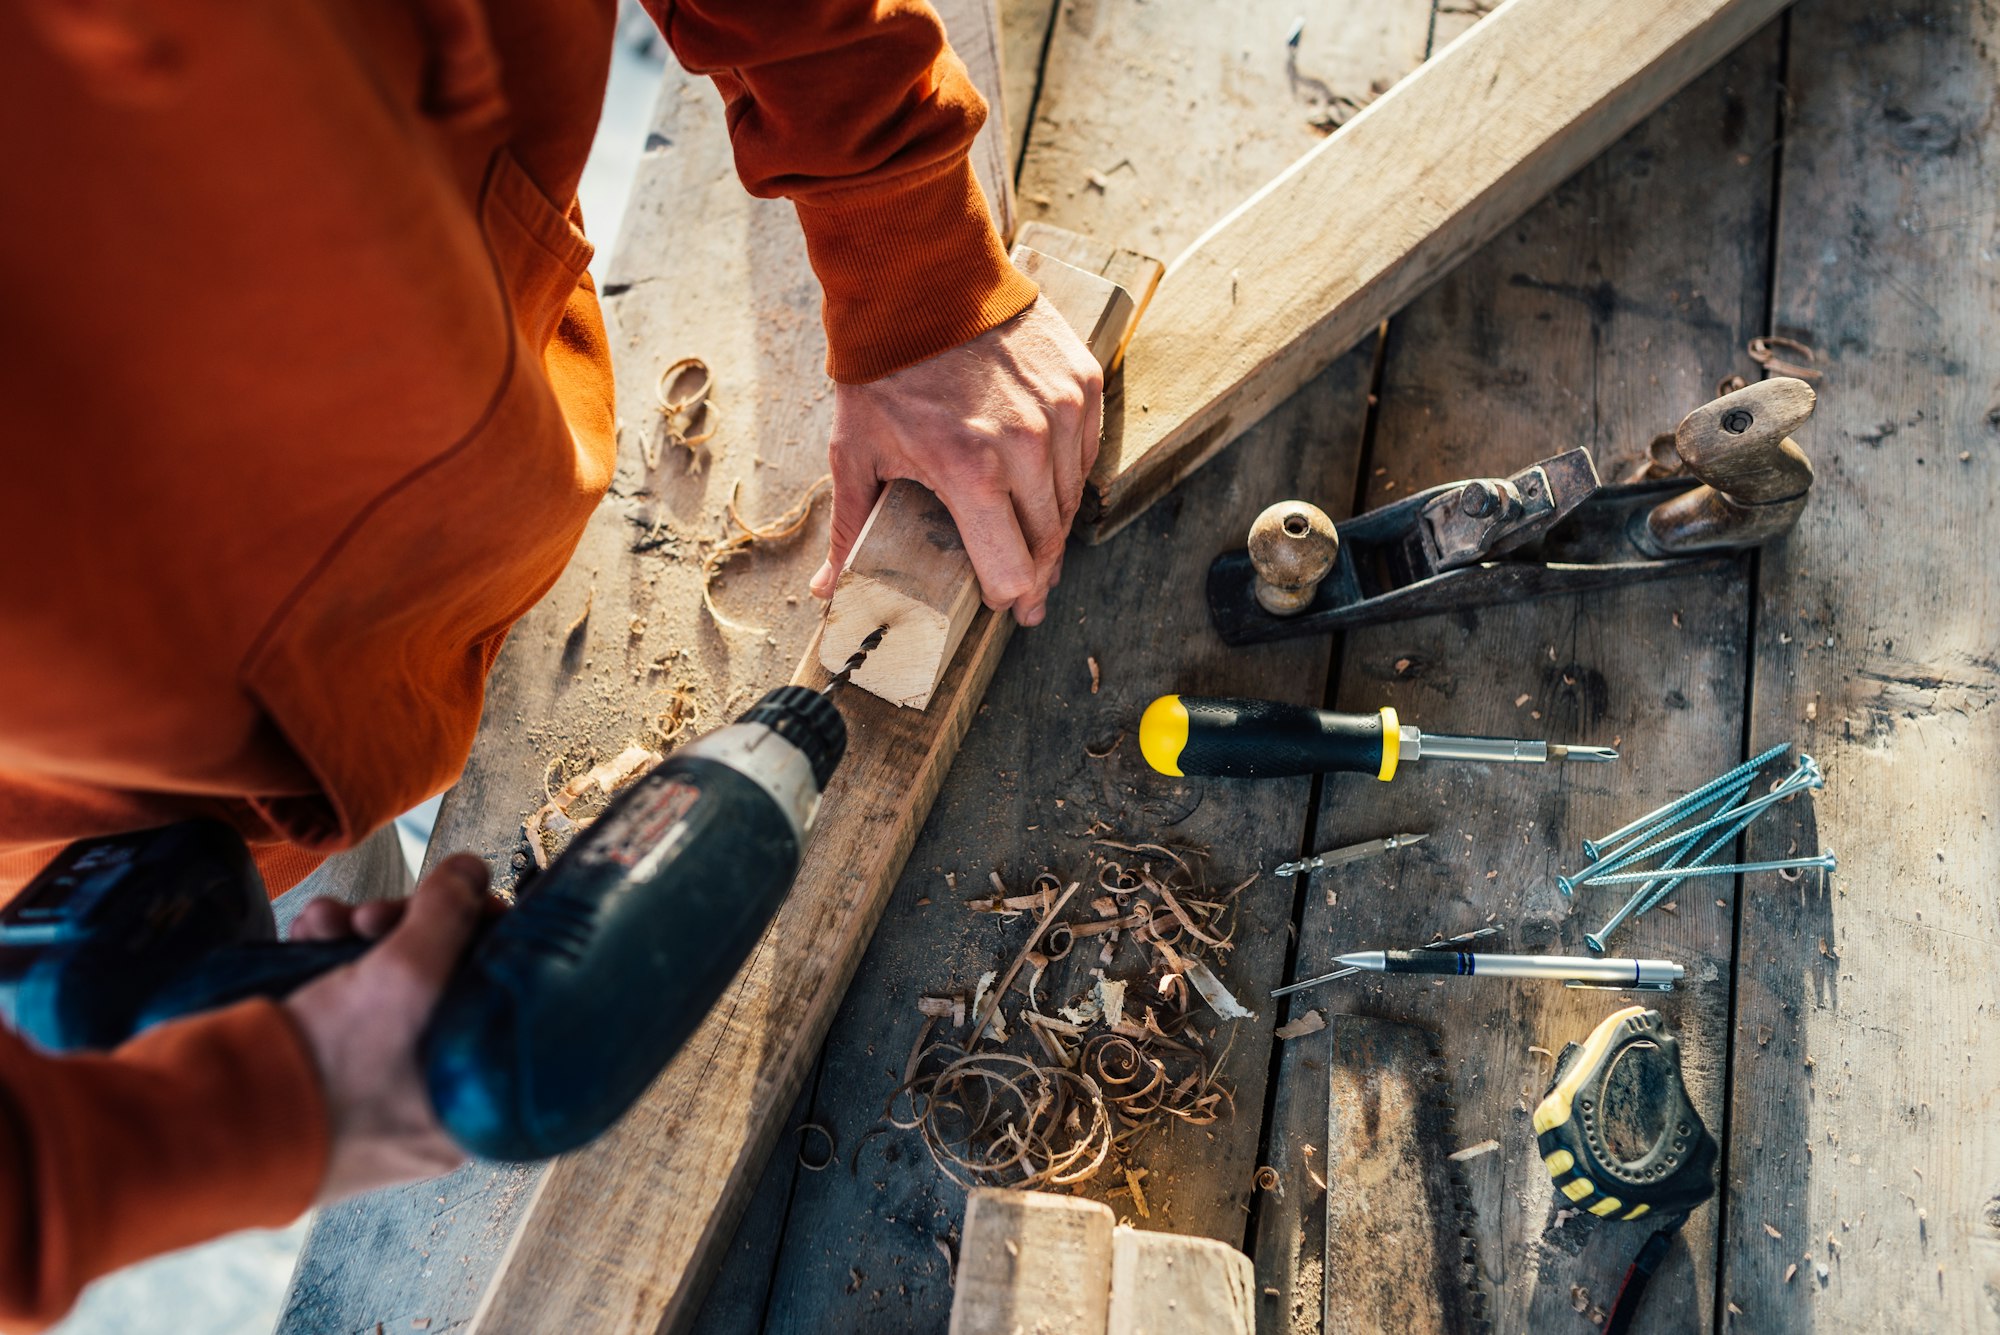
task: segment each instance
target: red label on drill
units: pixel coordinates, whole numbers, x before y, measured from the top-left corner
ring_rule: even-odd
[[[641,789],[617,816],[598,832],[592,851],[597,858],[630,868],[665,843],[700,796],[699,786],[685,778],[672,778],[649,791]]]

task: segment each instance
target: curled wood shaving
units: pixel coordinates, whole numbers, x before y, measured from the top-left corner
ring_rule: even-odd
[[[1746,349],[1751,359],[1769,371],[1811,382],[1821,381],[1824,374],[1810,365],[1819,359],[1814,349],[1800,341],[1777,335],[1768,335],[1750,339]],[[1778,355],[1781,350],[1792,353],[1801,358],[1803,362],[1794,362]]]
[[[1301,1145],[1301,1156],[1305,1172],[1309,1180],[1322,1192],[1327,1190],[1328,1185],[1325,1179],[1314,1169],[1312,1161],[1318,1151],[1314,1145],[1309,1143]]]
[[[828,1127],[816,1122],[805,1122],[798,1127],[799,1142],[796,1158],[800,1167],[813,1172],[823,1171],[837,1161],[837,1143],[833,1133]],[[808,1147],[815,1135],[824,1140],[825,1152],[823,1156],[815,1157],[809,1156]]]
[[[1275,1192],[1282,1197],[1282,1183],[1279,1175],[1275,1169],[1269,1165],[1263,1165],[1258,1167],[1254,1175],[1254,1184],[1258,1190]]]
[[[987,1003],[985,1010],[979,1013],[967,1042],[968,1049],[977,1043],[998,1009],[999,1004],[1031,952],[1055,916],[1079,888],[1079,883],[1072,882],[1050,909],[1038,922],[1028,941],[995,989],[992,999]],[[991,978],[982,978],[982,986]]]
[[[1223,1019],[1255,1019],[1255,1013],[1241,1006],[1230,992],[1203,962],[1197,960],[1189,963],[1183,972],[1215,1013]]]
[[[782,542],[796,536],[806,528],[816,499],[831,487],[832,478],[829,473],[813,481],[799,500],[765,525],[752,525],[743,519],[737,505],[741,482],[733,484],[727,510],[729,519],[739,530],[711,549],[702,562],[702,599],[704,608],[718,625],[734,630],[764,634],[769,629],[734,621],[717,610],[713,598],[713,585],[723,566],[736,556],[762,543]]]
[[[635,744],[610,760],[599,764],[566,782],[558,792],[547,794],[547,784],[557,768],[558,761],[545,770],[544,785],[548,800],[523,820],[523,831],[527,838],[530,853],[539,869],[547,870],[554,852],[550,841],[586,828],[592,821],[573,817],[569,807],[588,796],[600,793],[606,796],[650,770],[663,759],[661,753]]]
[[[943,1006],[929,1005],[899,1085],[883,1111],[887,1126],[917,1132],[939,1169],[961,1185],[1065,1185],[1086,1180],[1110,1162],[1122,1172],[1135,1145],[1154,1128],[1174,1121],[1209,1126],[1233,1108],[1233,1092],[1217,1078],[1231,1051],[1209,1052],[1196,1025],[1201,995],[1186,972],[1196,966],[1226,996],[1207,959],[1220,957],[1235,936],[1233,904],[1242,887],[1210,890],[1200,874],[1203,852],[1157,844],[1106,844],[1124,859],[1109,866],[1101,853],[1089,912],[1072,920],[1065,916],[1084,883],[1044,872],[1026,895],[1013,895],[997,875],[990,877],[995,894],[968,902],[973,909],[1034,914],[1033,922],[1008,969],[985,972],[973,990],[973,1023],[963,1040],[937,1038]],[[1105,943],[1104,960],[1123,930],[1154,947],[1152,971],[1138,1004],[1132,978],[1108,978],[1103,968],[1091,969],[1088,990],[1044,1010],[1043,993],[1058,975],[1073,987],[1074,975],[1054,968],[1075,936],[1100,935]],[[1015,1036],[1001,1028],[1003,998],[1016,988],[1025,992]],[[1170,884],[1174,908],[1158,890]]]

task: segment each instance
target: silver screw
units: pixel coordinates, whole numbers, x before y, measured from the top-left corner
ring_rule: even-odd
[[[1623,856],[1673,821],[1665,821],[1648,829],[1643,829],[1574,875],[1558,875],[1555,886],[1566,895],[1574,895],[1577,886],[1590,884],[1590,873],[1601,867],[1621,867],[1627,863]],[[1734,809],[1757,775],[1747,775],[1683,811],[1681,815],[1689,815],[1713,804],[1718,812]],[[1665,862],[1672,866],[1683,848],[1703,834],[1699,828],[1689,833],[1672,833],[1655,847],[1667,847]]]
[[[1830,850],[1813,857],[1782,859],[1737,864],[1691,865],[1683,870],[1682,879],[1798,869],[1818,869],[1833,871],[1837,866],[1836,855]],[[1589,883],[1595,885],[1636,884],[1658,879],[1659,871],[1610,874]]]
[[[1606,950],[1605,941],[1614,930],[1630,917],[1643,915],[1661,904],[1686,878],[1683,874],[1667,880],[1655,889],[1652,882],[1643,883],[1634,894],[1597,933],[1586,933],[1586,943],[1601,954]],[[1705,866],[1723,848],[1732,846],[1743,830],[1753,823],[1766,807],[1759,806],[1741,817],[1709,842],[1683,866],[1690,869]],[[1818,767],[1810,755],[1801,758],[1800,769],[1818,775]],[[1780,790],[1789,785],[1781,783]]]
[[[1595,841],[1583,840],[1583,850],[1592,861],[1600,860],[1604,847],[1630,835],[1647,833],[1686,812],[1703,805],[1718,793],[1738,780],[1748,778],[1770,761],[1789,750],[1790,742],[1770,748],[1762,754],[1658,809]]]
[[[1571,879],[1572,885],[1598,884],[1605,875],[1641,859],[1685,842],[1687,838],[1721,826],[1739,816],[1755,814],[1805,788],[1817,788],[1823,785],[1823,778],[1815,761],[1809,756],[1803,756],[1796,771],[1769,793],[1746,804],[1728,809],[1709,819],[1673,835],[1632,851],[1620,853],[1585,869],[1586,874]]]

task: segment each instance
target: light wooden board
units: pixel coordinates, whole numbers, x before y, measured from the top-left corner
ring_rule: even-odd
[[[546,767],[559,757],[573,768],[615,753],[667,710],[675,687],[693,688],[697,731],[715,726],[791,675],[818,626],[818,607],[803,591],[827,541],[824,504],[794,542],[737,558],[716,584],[716,604],[745,630],[718,626],[701,611],[701,556],[730,530],[724,511],[733,493],[751,523],[782,512],[824,469],[832,402],[815,284],[789,202],[749,199],[736,178],[720,105],[709,82],[668,69],[603,292],[617,376],[621,447],[615,480],[560,582],[512,632],[489,680],[479,739],[462,779],[445,800],[432,841],[433,858],[463,847],[483,852],[504,887],[529,864],[519,822],[543,800]],[[525,1214],[541,1170],[475,1164],[438,1181],[382,1192],[320,1212],[296,1270],[278,1330],[284,1335],[467,1322]],[[665,441],[653,392],[660,369],[683,356],[700,356],[712,367],[723,424],[696,469]],[[991,60],[973,64],[993,43],[967,40],[962,50],[982,87],[998,86]],[[796,1087],[774,1098],[760,1141],[774,1137]],[[717,1226],[715,1262],[745,1198]],[[981,158],[1005,179],[1005,154]]]
[[[1099,507],[1088,523],[1093,541],[1114,533],[1375,325],[1503,227],[1784,6],[1784,0],[1668,0],[1647,4],[1580,4],[1573,0],[1511,0],[1235,211],[1173,261],[1130,351],[1123,414],[1107,413],[1106,445],[1091,479]],[[1050,196],[1023,177],[1024,218]],[[1154,189],[1156,181],[1140,176],[1129,188]],[[1098,177],[1111,181],[1110,163],[1097,163]],[[1072,227],[1101,236],[1087,220]]]
[[[819,663],[829,672],[839,672],[872,636],[887,635],[850,674],[851,684],[905,708],[925,709],[981,603],[981,587],[953,517],[941,499],[915,480],[897,479],[883,487],[848,556],[829,603],[818,646]],[[1157,263],[1035,223],[1037,233],[1090,266],[1080,267],[1022,244],[1014,247],[1011,261],[1040,287],[1040,300],[1064,316],[1103,371],[1111,371],[1160,272]],[[1140,288],[1140,296],[1097,270],[1118,267]]]
[[[1791,17],[1774,327],[1824,350],[1827,379],[1807,438],[1821,478],[1793,539],[1760,564],[1750,745],[1797,739],[1826,769],[1827,789],[1754,834],[1755,856],[1831,846],[1842,864],[1829,883],[1748,877],[1741,893],[1724,1296],[1726,1328],[1744,1332],[2000,1331],[2000,1065],[1993,963],[2000,953],[1994,886],[2000,882],[2000,567],[1992,555],[2000,539],[2000,262],[1996,257],[2000,17],[1989,4],[1808,0]]]
[[[1365,711],[1387,704],[1425,730],[1615,743],[1624,755],[1615,765],[1541,768],[1417,762],[1388,785],[1352,775],[1326,779],[1312,842],[1324,849],[1401,830],[1430,832],[1418,847],[1314,876],[1306,896],[1295,976],[1323,973],[1341,951],[1404,945],[1495,924],[1495,950],[1575,954],[1621,899],[1610,889],[1563,899],[1553,877],[1580,865],[1579,839],[1600,834],[1732,765],[1741,757],[1747,588],[1742,572],[1712,583],[1670,582],[1364,629],[1345,637],[1337,707]],[[1778,45],[1767,31],[1696,83],[1417,301],[1391,325],[1364,505],[1379,505],[1447,479],[1506,472],[1555,448],[1589,445],[1608,470],[1708,398],[1723,372],[1744,368],[1743,342],[1763,326]],[[1560,1223],[1528,1119],[1548,1080],[1549,1053],[1582,1036],[1627,997],[1531,982],[1359,978],[1293,997],[1291,1015],[1314,1006],[1419,1022],[1441,1034],[1462,1145],[1497,1138],[1502,1148],[1463,1165],[1474,1198],[1480,1266],[1496,1331],[1589,1329],[1571,1304],[1574,1284],[1606,1303],[1645,1231],[1582,1217]],[[1732,918],[1703,892],[1629,926],[1612,941],[1619,952],[1685,961],[1690,985],[1660,1001],[1687,1049],[1689,1089],[1713,1128],[1721,1129]],[[1326,1117],[1325,1035],[1285,1044],[1268,1154],[1292,1193],[1257,1218],[1259,1284],[1280,1289],[1279,1330],[1316,1331],[1315,1291],[1293,1285],[1292,1231],[1325,1200],[1306,1180],[1303,1146]],[[1715,1211],[1697,1214],[1653,1285],[1639,1330],[1706,1328],[1713,1299]]]
[[[952,1299],[938,1242],[954,1240],[965,1196],[938,1173],[913,1134],[865,1137],[898,1079],[921,1021],[914,1004],[922,992],[965,990],[1019,949],[1021,926],[966,912],[960,900],[993,869],[1018,886],[1044,867],[1085,871],[1093,818],[1138,837],[1161,834],[1214,848],[1214,880],[1228,885],[1297,851],[1309,783],[1293,779],[1244,794],[1162,777],[1145,768],[1129,730],[1147,703],[1161,691],[1245,689],[1299,701],[1317,701],[1329,661],[1323,641],[1229,651],[1209,633],[1199,593],[1207,562],[1229,533],[1242,534],[1270,494],[1297,489],[1353,491],[1373,349],[1333,366],[1205,477],[1104,548],[1073,548],[1044,625],[1017,635],[831,1029],[813,1117],[836,1131],[844,1159],[838,1170],[798,1177],[765,1329],[786,1334],[940,1329]],[[1174,248],[1202,225],[1204,197],[1220,209],[1266,169],[1318,138],[1289,92],[1282,39],[1296,11],[1265,0],[1244,15],[1192,0],[1117,9],[1116,23],[1065,10],[1057,29],[1045,99],[1062,162],[1129,153],[1148,179],[1170,180],[1174,193],[1118,189],[1082,204],[1109,241],[1147,236]],[[1242,946],[1221,974],[1260,1018],[1239,1023],[1224,1075],[1236,1093],[1236,1114],[1212,1127],[1179,1129],[1147,1141],[1133,1163],[1146,1168],[1150,1218],[1140,1218],[1114,1176],[1091,1187],[1130,1223],[1242,1242],[1257,1155],[1272,1013],[1260,994],[1280,973],[1294,901],[1290,888],[1267,877],[1246,890]],[[1353,90],[1396,75],[1421,59],[1429,5],[1411,3],[1392,27],[1375,3],[1350,0],[1307,31],[1309,67]],[[1191,153],[1186,125],[1168,114],[1232,80],[1207,123],[1214,147]],[[1246,68],[1232,37],[1244,23],[1274,34],[1268,51]],[[1039,122],[1023,181],[1051,179]],[[1091,693],[1090,658],[1099,662],[1099,691]],[[1224,162],[1239,143],[1250,162]],[[1261,142],[1283,132],[1297,143]]]
[[[783,907],[728,993],[632,1113],[600,1142],[552,1164],[474,1325],[480,1330],[532,1332],[581,1320],[687,1327],[775,1141],[777,1108],[788,1105],[809,1073],[824,1033],[1007,640],[1012,618],[982,613],[972,622],[967,654],[938,684],[929,713],[871,699],[850,687],[842,693],[849,742],[839,771],[823,796],[809,849]],[[1103,345],[1115,347],[1133,310],[1128,294],[1107,281],[1072,270],[1083,281],[1047,289],[1045,297],[1080,333],[1103,329]],[[814,648],[794,680],[821,689],[831,680]]]

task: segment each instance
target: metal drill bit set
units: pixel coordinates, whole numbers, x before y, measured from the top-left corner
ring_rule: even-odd
[[[1830,849],[1811,856],[1742,863],[1716,862],[1763,812],[1801,792],[1822,787],[1825,780],[1814,758],[1802,753],[1796,768],[1755,798],[1750,795],[1764,767],[1791,749],[1788,743],[1774,747],[1670,803],[1598,839],[1582,842],[1589,863],[1575,876],[1558,876],[1557,887],[1567,896],[1583,885],[1634,885],[1634,893],[1603,927],[1584,937],[1592,949],[1603,953],[1607,937],[1627,920],[1653,910],[1687,879],[1804,869],[1835,870],[1836,858]]]

